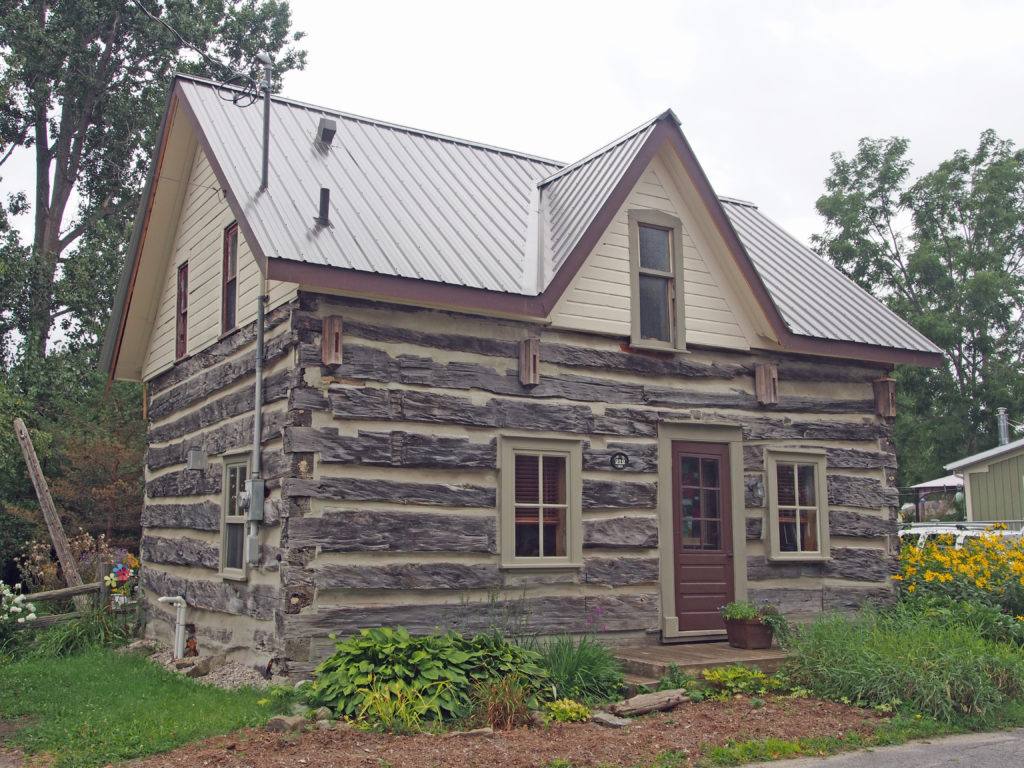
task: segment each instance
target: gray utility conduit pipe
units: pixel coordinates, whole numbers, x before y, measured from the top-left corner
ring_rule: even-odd
[[[185,644],[185,613],[187,604],[185,600],[182,596],[164,596],[158,598],[158,602],[170,604],[176,606],[176,615],[174,635],[173,659],[179,659],[184,656]]]

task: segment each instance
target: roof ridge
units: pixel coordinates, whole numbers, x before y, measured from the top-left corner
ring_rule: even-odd
[[[495,153],[512,156],[561,168],[565,166],[564,162],[528,153],[469,140],[364,116],[289,98],[271,93],[272,103],[279,103],[352,121],[403,132],[409,134],[451,143]],[[192,82],[201,85],[230,90],[242,90],[235,86],[185,73],[175,73],[173,78]]]
[[[593,161],[646,130],[663,118],[670,116],[679,123],[671,109],[669,109],[648,120],[642,124],[602,147],[592,152],[581,159],[565,166],[549,176],[536,182],[538,187],[544,186],[564,176]]]
[[[754,209],[758,209],[758,205],[753,202],[727,196],[719,195],[718,198],[720,202],[733,204]]]

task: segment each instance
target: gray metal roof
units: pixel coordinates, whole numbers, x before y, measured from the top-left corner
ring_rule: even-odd
[[[654,129],[659,116],[585,158],[562,169],[540,183],[542,208],[546,215],[548,234],[547,245],[553,273],[560,269],[589,225],[594,221],[596,214]]]
[[[754,204],[727,198],[720,198],[727,215],[784,321],[792,333],[804,336],[942,353],[931,341],[838,270],[762,214]]]
[[[259,195],[262,110],[260,103],[243,110],[222,97],[215,86],[183,77],[179,82],[230,188],[236,195],[264,255],[269,257],[503,292],[521,293],[524,285],[524,255],[531,187],[561,167],[558,163],[276,98],[272,99],[269,190]],[[314,228],[321,186],[331,189],[330,227]],[[329,148],[313,140],[321,116],[336,120],[338,132]]]
[[[1021,439],[969,456],[965,458],[945,465],[944,468],[950,471],[962,470],[972,465],[987,461],[990,459],[997,458],[1005,454],[1009,454],[1024,448],[1024,439]]]
[[[258,104],[244,110],[232,104],[217,84],[186,77],[177,78],[185,106],[194,115],[198,133],[250,230],[254,251],[272,259],[410,279],[459,288],[481,289],[514,297],[537,297],[578,265],[589,231],[606,225],[611,194],[622,194],[624,182],[645,160],[640,153],[652,151],[655,130],[666,130],[691,175],[701,176],[706,204],[714,210],[717,200],[678,128],[678,121],[670,110],[585,158],[570,165],[274,97],[272,103],[269,189],[259,194],[263,108]],[[941,351],[929,340],[747,203],[725,199],[722,204],[746,254],[732,246],[763,306],[796,336],[812,339],[870,345],[882,349],[906,350],[934,355]],[[321,186],[331,189],[330,227],[315,227]],[[329,147],[315,141],[316,127],[323,116],[336,121],[337,134]],[[541,226],[541,260],[531,241]]]

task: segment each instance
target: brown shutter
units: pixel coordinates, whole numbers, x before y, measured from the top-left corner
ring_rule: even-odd
[[[324,365],[338,365],[342,363],[342,342],[343,320],[342,316],[328,316],[323,319],[322,338],[322,361]]]
[[[519,376],[522,385],[531,387],[540,384],[539,363],[539,338],[528,338],[520,341],[519,370]]]
[[[876,411],[879,416],[885,418],[895,418],[896,414],[895,385],[895,379],[891,378],[881,378],[873,381],[873,386]]]
[[[774,364],[758,364],[755,369],[755,385],[758,402],[763,405],[778,403],[778,366]]]

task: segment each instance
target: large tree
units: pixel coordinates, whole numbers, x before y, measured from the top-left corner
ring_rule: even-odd
[[[894,429],[904,485],[941,475],[943,464],[997,444],[995,408],[1005,406],[1018,418],[1024,417],[1024,390],[1022,312],[1024,305],[1024,152],[989,130],[982,134],[976,151],[959,150],[936,169],[912,181],[907,139],[862,139],[854,157],[833,153],[831,173],[816,207],[827,223],[824,233],[813,238],[817,251],[939,345],[945,352],[945,366],[935,370],[897,367],[901,406]]]
[[[51,333],[59,322],[66,338],[94,341],[105,323],[138,195],[155,139],[171,73],[177,69],[224,79],[234,70],[252,71],[255,53],[266,52],[276,57],[275,74],[303,65],[305,53],[289,46],[302,35],[291,33],[289,3],[261,0],[0,0],[0,164],[16,151],[31,151],[35,162],[34,190],[8,190],[7,212],[28,209],[33,221],[31,241],[21,242],[0,217],[0,233],[7,236],[0,249],[0,285],[6,289],[0,300],[0,340],[8,351],[12,342],[20,343],[23,358],[41,360],[46,356]]]

